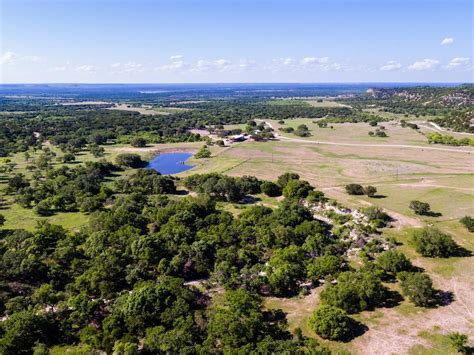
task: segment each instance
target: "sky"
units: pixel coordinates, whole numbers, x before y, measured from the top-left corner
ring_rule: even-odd
[[[473,0],[0,0],[0,83],[205,83],[250,82],[473,82]]]

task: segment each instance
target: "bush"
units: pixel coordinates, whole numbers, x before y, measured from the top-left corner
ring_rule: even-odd
[[[307,277],[315,284],[321,279],[325,279],[327,278],[332,279],[339,274],[342,270],[344,264],[344,260],[340,257],[335,255],[324,255],[320,257],[315,259],[314,259],[308,264],[307,269]]]
[[[307,126],[308,125],[302,124],[297,127],[297,128],[294,132],[295,135],[302,137],[307,137],[311,135],[309,130]]]
[[[6,220],[3,214],[0,214],[0,226],[3,226]]]
[[[268,196],[271,197],[281,196],[282,192],[280,187],[276,184],[270,181],[264,181],[261,185],[261,191]]]
[[[423,273],[407,272],[401,272],[398,276],[401,282],[400,284],[402,291],[403,295],[407,297],[417,306],[428,307],[436,304],[436,290],[432,286],[432,281],[428,275]]]
[[[88,213],[96,211],[102,208],[103,204],[101,199],[95,196],[91,196],[89,197],[85,197],[82,201],[80,207],[80,211],[86,213]]]
[[[126,153],[122,154],[119,154],[116,158],[115,160],[117,165],[124,167],[137,168],[142,167],[145,163],[138,154]]]
[[[145,147],[147,145],[147,141],[143,138],[141,137],[137,137],[133,139],[132,138],[131,145],[134,147]]]
[[[310,191],[314,189],[307,181],[299,180],[290,180],[283,189],[283,194],[285,198],[292,199],[303,199],[307,197]]]
[[[457,249],[457,245],[454,241],[451,236],[442,232],[438,229],[433,227],[426,227],[421,230],[414,231],[412,237],[412,242],[417,252],[426,257],[448,257],[454,254]]]
[[[75,155],[71,153],[66,153],[62,158],[63,162],[66,163],[70,163],[76,160]]]
[[[316,309],[309,320],[309,324],[316,334],[325,339],[336,340],[343,340],[351,337],[354,320],[348,316],[344,310],[336,307],[322,305]]]
[[[209,158],[211,157],[211,153],[206,145],[205,144],[194,156],[194,158],[199,159],[205,158]]]
[[[469,232],[474,232],[474,218],[472,217],[466,216],[460,219],[460,223],[461,223],[467,228]]]
[[[349,184],[345,186],[345,188],[346,192],[351,195],[364,195],[365,192],[363,187],[359,184]]]
[[[372,272],[368,271],[359,271],[355,272],[344,272],[339,275],[337,279],[337,284],[330,285],[321,292],[320,297],[322,304],[338,307],[349,313],[355,313],[372,308],[381,302],[385,296],[385,289],[381,282],[380,278]]]
[[[430,205],[427,203],[416,200],[414,200],[410,202],[409,208],[413,210],[417,215],[425,215],[429,213],[430,211]]]
[[[373,186],[369,186],[371,185],[364,187],[364,193],[369,197],[373,197],[377,193],[377,189]]]
[[[34,212],[39,215],[42,216],[51,216],[53,213],[51,203],[47,200],[41,200],[34,208]]]
[[[294,173],[284,173],[278,177],[277,182],[278,186],[283,189],[289,181],[294,180],[299,180],[300,178],[300,176],[298,174]]]
[[[468,348],[467,343],[468,339],[467,335],[459,333],[460,332],[453,332],[448,335],[450,341],[450,345],[458,352],[463,354],[467,354],[468,352]]]
[[[395,276],[398,272],[411,270],[413,266],[408,258],[402,253],[398,251],[394,250],[390,250],[380,255],[377,259],[377,264],[384,272]]]

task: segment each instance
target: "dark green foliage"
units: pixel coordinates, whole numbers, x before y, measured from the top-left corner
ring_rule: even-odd
[[[322,305],[316,309],[309,320],[309,324],[316,334],[325,339],[336,340],[344,340],[349,338],[353,332],[354,323],[353,319],[349,317],[345,311],[339,308],[330,306]]]
[[[283,189],[283,196],[286,198],[291,199],[295,199],[297,200],[306,198],[310,192],[315,189],[306,181],[302,180],[292,180],[288,181]]]
[[[0,214],[0,227],[3,226],[6,220],[5,216],[2,214]]]
[[[335,279],[340,272],[343,271],[345,265],[344,261],[340,256],[334,255],[324,255],[312,260],[307,266],[307,277],[316,285],[320,279],[325,279],[330,280]]]
[[[345,186],[345,188],[346,192],[351,195],[364,195],[365,192],[363,187],[359,184],[349,184]]]
[[[409,298],[416,306],[429,307],[435,305],[437,301],[436,296],[436,290],[433,288],[431,279],[428,275],[424,273],[408,272],[401,272],[398,276],[400,283],[403,295]]]
[[[294,173],[285,173],[281,175],[280,175],[277,180],[277,185],[281,188],[283,189],[289,181],[294,180],[299,180],[300,178],[300,176],[298,174]]]
[[[371,185],[364,187],[364,192],[368,197],[372,197],[377,193],[377,189],[373,186],[369,186]]]
[[[423,229],[414,231],[411,240],[417,252],[426,257],[448,257],[452,255],[457,251],[458,247],[450,235],[446,234],[442,232],[438,229],[434,227],[424,227]]]
[[[377,259],[377,265],[386,273],[395,276],[398,272],[411,270],[413,267],[409,259],[402,253],[398,251],[394,250],[390,250],[381,254]]]
[[[309,137],[311,134],[307,126],[308,125],[302,124],[297,127],[297,128],[294,132],[295,135],[302,137]]]
[[[211,153],[208,148],[207,146],[203,146],[194,156],[194,158],[199,159],[205,158],[209,158],[211,157]]]
[[[63,162],[66,163],[70,163],[74,161],[76,160],[74,159],[76,159],[74,154],[70,153],[66,153],[62,158]]]
[[[413,210],[415,213],[416,214],[421,215],[425,215],[429,213],[430,211],[430,205],[427,203],[416,200],[412,200],[410,203],[409,208]]]
[[[460,223],[461,223],[467,228],[469,232],[474,232],[474,218],[469,216],[466,216],[460,219]]]
[[[176,192],[176,188],[173,179],[168,176],[164,176],[153,170],[149,169],[138,169],[132,174],[122,179],[116,181],[116,185],[117,191],[124,193],[140,193],[148,195],[149,194],[172,194]]]
[[[462,354],[467,354],[469,350],[468,347],[468,336],[464,334],[462,334],[458,332],[453,332],[448,334],[451,346],[458,352]]]
[[[132,140],[130,144],[134,147],[145,147],[147,144],[147,140],[141,137],[137,137],[133,139]]]
[[[270,181],[263,181],[261,185],[261,191],[270,197],[274,197],[281,196],[282,192],[280,187],[277,184]]]
[[[364,310],[373,308],[377,305],[384,299],[386,291],[378,276],[370,271],[363,270],[355,272],[344,272],[339,275],[337,279],[337,284],[330,285],[321,292],[320,296],[322,304],[337,307],[342,309],[349,313],[356,313]]]
[[[122,153],[124,154],[120,154],[116,157],[115,161],[117,165],[122,167],[137,168],[141,167],[145,164],[144,163],[141,158],[140,155],[131,153]]]
[[[267,272],[268,282],[274,295],[280,295],[295,294],[298,289],[298,281],[304,275],[303,256],[302,250],[296,246],[290,246],[283,249],[277,249],[268,262]]]

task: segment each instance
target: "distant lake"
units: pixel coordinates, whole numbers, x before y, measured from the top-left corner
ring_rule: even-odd
[[[193,155],[190,153],[165,153],[157,156],[150,161],[147,168],[152,169],[164,175],[172,174],[176,174],[193,168],[193,166],[183,163]]]

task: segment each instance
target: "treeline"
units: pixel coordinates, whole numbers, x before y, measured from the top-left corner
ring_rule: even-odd
[[[425,136],[427,136],[428,140],[429,143],[434,144],[441,144],[457,146],[464,146],[468,145],[474,147],[474,138],[467,137],[461,138],[456,138],[450,135],[446,135],[439,133],[429,133]]]

